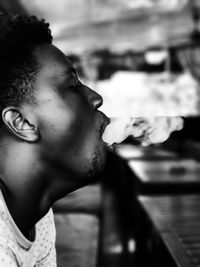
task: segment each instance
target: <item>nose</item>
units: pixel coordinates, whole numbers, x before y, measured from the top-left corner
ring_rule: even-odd
[[[98,93],[86,86],[88,91],[88,99],[90,106],[92,109],[96,109],[96,110],[103,104],[103,100],[102,96],[98,94]]]

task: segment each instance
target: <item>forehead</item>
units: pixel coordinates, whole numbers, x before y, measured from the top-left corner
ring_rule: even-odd
[[[37,79],[41,81],[47,82],[60,83],[66,79],[66,76],[69,75],[74,72],[74,69],[69,59],[56,47],[50,44],[46,44],[38,47],[35,51],[35,53],[36,59],[39,65],[39,70],[37,75]]]

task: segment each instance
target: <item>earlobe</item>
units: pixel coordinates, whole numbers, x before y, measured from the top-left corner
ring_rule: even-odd
[[[4,123],[11,133],[18,137],[19,138],[28,142],[36,142],[39,138],[39,133],[37,127],[29,122],[22,114],[18,108],[14,107],[6,107],[2,112],[2,118],[4,122]]]

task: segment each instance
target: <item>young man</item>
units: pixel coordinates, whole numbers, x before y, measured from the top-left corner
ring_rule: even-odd
[[[105,160],[105,148],[101,136],[108,122],[107,117],[98,110],[102,103],[102,97],[80,82],[71,63],[59,49],[52,45],[52,38],[47,24],[34,17],[22,17],[8,18],[1,15],[0,29],[0,106],[2,117],[0,127],[0,255],[0,267],[35,266],[56,266],[55,251],[55,232],[51,207],[54,202],[68,193],[88,183],[93,179],[95,174],[101,170]]]

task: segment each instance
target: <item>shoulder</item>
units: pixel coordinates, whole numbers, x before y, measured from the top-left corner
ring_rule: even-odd
[[[4,223],[0,217],[0,266],[4,266],[8,267],[13,266],[18,266],[18,250],[17,246],[16,241],[13,237],[11,232],[9,230]]]
[[[56,261],[55,246],[56,233],[55,229],[54,220],[52,209],[50,209],[48,213],[36,224],[36,242],[34,242],[35,252],[36,250],[38,254],[37,258],[37,262],[41,264],[42,263],[47,265],[44,266],[56,266],[56,264],[52,264]]]
[[[1,247],[5,247],[12,246],[12,244],[15,244],[15,241],[12,230],[9,226],[10,226],[9,223],[8,219],[6,215],[6,212],[0,200],[0,245]]]
[[[47,228],[53,227],[54,229],[54,218],[52,208],[48,211],[48,212],[36,225],[36,227],[40,228],[43,227],[46,229]]]
[[[36,235],[38,240],[42,240],[41,239],[44,241],[45,240],[43,239],[48,240],[52,239],[51,240],[55,241],[55,227],[53,213],[52,209],[50,209],[46,215],[36,224]]]

